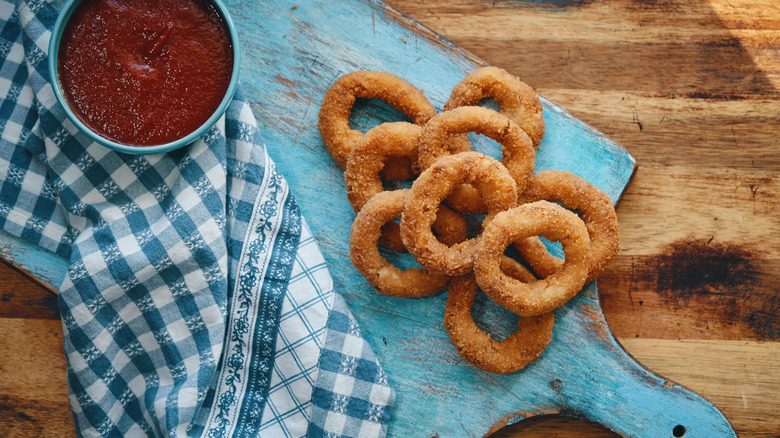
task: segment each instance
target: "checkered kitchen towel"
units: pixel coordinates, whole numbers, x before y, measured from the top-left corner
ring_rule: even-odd
[[[167,154],[140,156],[118,154],[90,141],[69,122],[57,104],[47,77],[47,50],[50,32],[63,1],[30,0],[15,4],[0,3],[0,228],[71,260],[59,297],[64,329],[70,399],[77,431],[84,436],[362,436],[384,436],[394,396],[386,377],[333,284],[322,257],[285,182],[266,153],[255,119],[240,90],[223,118],[203,138],[187,148]]]

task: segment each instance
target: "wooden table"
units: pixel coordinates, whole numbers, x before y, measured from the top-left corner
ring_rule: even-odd
[[[484,1],[390,1],[391,5],[485,61],[513,72],[549,99],[620,144],[636,157],[640,167],[617,209],[622,230],[620,254],[598,282],[606,319],[624,347],[648,368],[703,395],[721,409],[741,437],[780,437],[780,263],[780,218],[774,211],[780,189],[780,4],[773,0],[641,1],[542,0],[494,2]],[[0,406],[0,436],[71,436],[73,426],[67,402],[61,329],[55,295],[6,263],[0,263]],[[537,418],[503,429],[495,437],[547,436],[604,437],[615,435],[566,418]]]

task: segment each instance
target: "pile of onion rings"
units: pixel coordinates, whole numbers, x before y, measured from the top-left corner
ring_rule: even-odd
[[[428,297],[449,288],[443,324],[460,356],[479,369],[498,374],[516,372],[540,357],[552,337],[554,310],[569,301],[588,283],[600,275],[619,250],[619,230],[615,210],[608,195],[582,178],[565,171],[547,170],[534,174],[535,154],[545,133],[540,99],[530,87],[502,69],[484,66],[455,86],[442,112],[438,113],[421,91],[408,82],[389,73],[361,71],[345,74],[334,83],[322,102],[318,125],[325,145],[338,164],[344,166],[348,200],[356,213],[350,236],[350,257],[355,267],[380,294],[406,298]],[[478,288],[489,298],[519,317],[518,330],[499,343],[476,325],[470,311]],[[408,116],[412,122],[381,123],[364,134],[349,127],[349,116],[356,98],[381,98]],[[467,135],[470,131],[487,136],[502,144],[500,161],[472,150]],[[381,256],[378,245],[396,252],[409,252],[423,269],[400,270]],[[465,214],[481,218],[481,233],[469,237]],[[413,180],[409,189],[384,190],[383,180]],[[560,243],[564,259],[552,255],[539,237]],[[499,112],[476,105],[484,98],[493,98],[501,107]],[[517,249],[519,260],[504,255],[510,245]]]

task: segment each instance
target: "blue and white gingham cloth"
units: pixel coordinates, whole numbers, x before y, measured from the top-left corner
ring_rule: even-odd
[[[77,432],[82,436],[155,436],[384,437],[394,396],[386,377],[340,295],[336,294],[323,258],[285,182],[266,153],[254,116],[239,89],[224,118],[192,146],[168,154],[137,156],[116,153],[90,141],[67,120],[48,83],[47,50],[50,32],[63,1],[31,0],[15,4],[0,2],[0,228],[71,260],[59,297],[63,326],[70,400]]]

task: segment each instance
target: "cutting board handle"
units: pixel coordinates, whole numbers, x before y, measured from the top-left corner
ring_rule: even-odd
[[[595,282],[584,289],[572,304],[556,310],[556,322],[552,343],[560,347],[552,354],[545,354],[527,370],[535,375],[540,372],[550,376],[548,387],[537,395],[537,409],[526,409],[511,414],[495,424],[491,431],[530,417],[553,414],[571,417],[597,424],[622,436],[631,437],[678,437],[693,438],[736,437],[734,430],[721,412],[711,403],[697,394],[648,370],[637,361],[622,347],[609,329],[598,301]]]

